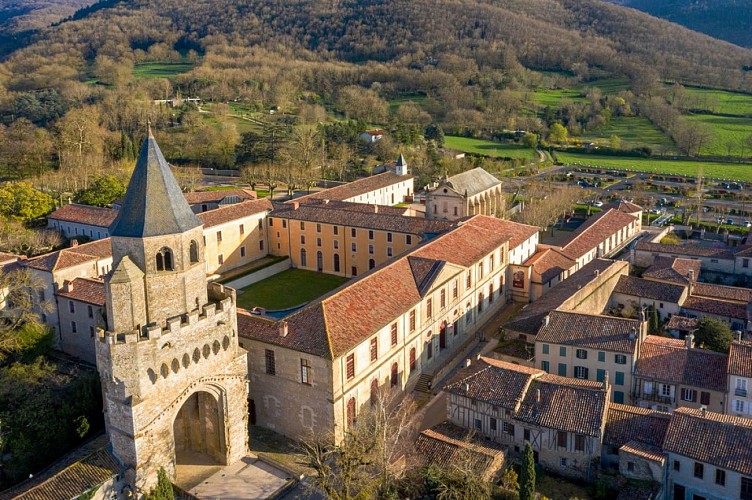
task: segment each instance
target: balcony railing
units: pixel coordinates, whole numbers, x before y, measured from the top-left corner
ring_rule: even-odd
[[[662,395],[654,393],[640,393],[638,390],[634,395],[635,398],[640,399],[666,404],[674,404],[674,397]]]
[[[747,397],[747,390],[742,388],[736,388],[735,391],[735,395],[738,396],[743,397]]]

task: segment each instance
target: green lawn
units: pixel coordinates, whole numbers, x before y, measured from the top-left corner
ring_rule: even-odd
[[[689,121],[705,125],[710,131],[712,136],[711,140],[702,150],[702,154],[710,155],[725,156],[728,154],[727,143],[732,143],[731,155],[735,156],[740,154],[739,147],[740,142],[748,137],[752,136],[752,118],[722,116],[706,114],[686,116]],[[749,156],[750,151],[746,150],[744,155]]]
[[[542,107],[558,107],[562,99],[566,99],[576,102],[584,102],[588,99],[584,98],[585,89],[592,87],[597,87],[606,95],[615,95],[622,91],[629,89],[630,85],[628,80],[624,79],[601,79],[588,82],[586,82],[575,87],[564,89],[549,89],[541,88],[532,92],[532,99],[534,103]],[[528,91],[522,94],[530,94]]]
[[[397,108],[402,104],[411,101],[420,107],[423,102],[426,98],[426,96],[421,94],[417,94],[415,95],[406,96],[395,99],[388,101],[390,110],[392,112],[396,112]]]
[[[621,147],[624,149],[631,149],[646,146],[651,148],[654,152],[667,151],[673,151],[675,148],[671,140],[656,127],[646,118],[631,116],[633,117],[616,117],[611,119],[607,125],[598,128],[583,135],[580,139],[587,140],[592,140],[607,145],[611,136],[616,135],[621,139]]]
[[[315,299],[347,282],[347,278],[298,269],[289,269],[257,283],[238,291],[237,306],[249,309],[258,306],[270,310],[275,310],[291,308]]]
[[[558,160],[566,165],[573,164],[633,171],[682,175],[696,176],[701,166],[704,176],[709,178],[752,182],[752,165],[748,165],[732,163],[708,162],[651,158],[601,156],[584,154],[557,152]]]
[[[696,98],[696,107],[713,113],[717,113],[733,115],[752,115],[752,95],[725,91],[721,90],[692,88],[685,88],[689,94]]]
[[[133,70],[133,74],[135,78],[143,79],[156,78],[170,78],[180,74],[185,73],[193,69],[193,63],[182,61],[176,62],[152,62],[136,64]]]
[[[468,153],[472,153],[495,157],[523,158],[532,160],[534,156],[534,150],[518,144],[510,143],[501,143],[487,140],[470,138],[455,136],[445,136],[445,146],[448,148]]]

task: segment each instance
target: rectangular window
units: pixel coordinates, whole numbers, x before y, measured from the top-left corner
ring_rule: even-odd
[[[576,352],[576,357],[579,359],[587,359],[587,350],[583,349],[577,349]]]
[[[624,372],[616,371],[615,374],[615,385],[619,386],[623,386],[624,384],[625,374]]]
[[[337,240],[333,240],[333,248],[335,249],[339,249],[339,241]]]
[[[352,252],[356,252],[357,250],[357,245],[354,241],[351,245],[351,250]]]
[[[352,277],[357,276],[357,268],[356,266],[352,266],[351,269],[351,275],[354,276]]]
[[[351,237],[355,238],[357,233],[355,228],[351,228]]]
[[[567,352],[567,348],[563,346],[560,346],[559,352],[559,356],[564,357],[566,356]]]
[[[87,314],[88,318],[93,318],[93,308],[91,305],[87,305]]]
[[[287,220],[283,219],[282,222],[282,226],[283,228],[287,228]]]
[[[304,230],[305,228],[305,223],[304,221],[300,221],[300,230]]]
[[[606,379],[605,378],[606,371],[602,369],[597,369],[596,372],[596,381],[601,382],[602,382]]]
[[[471,287],[472,283],[471,271],[468,270],[467,272],[466,279],[466,288],[468,289]]]
[[[624,404],[624,392],[622,391],[614,391],[612,396],[613,400],[613,402],[621,404]]]
[[[622,365],[626,364],[627,360],[626,355],[622,354],[616,354],[615,357],[615,363],[618,364],[622,364]]]
[[[671,386],[667,384],[661,384],[661,395],[664,396],[671,396]]]
[[[491,417],[490,420],[490,430],[495,433],[497,429],[497,422],[496,418]]]
[[[589,371],[587,367],[579,366],[575,366],[574,369],[574,374],[575,378],[583,379],[587,379],[588,377],[588,373]]]
[[[71,313],[75,313],[75,306],[74,302],[69,300],[69,312]]]
[[[220,266],[224,264],[224,259],[223,254],[219,254],[218,257],[218,265],[220,265]]]
[[[222,232],[220,231],[219,230],[216,234],[217,243],[218,242],[222,242]]]
[[[346,376],[348,380],[353,378],[355,373],[355,365],[354,354],[349,354],[346,359]]]
[[[477,430],[481,430],[482,426],[482,423],[480,419],[475,419],[474,422],[475,427]]]
[[[502,429],[503,433],[508,434],[506,435],[514,436],[514,425],[507,422],[503,422],[502,425]]]
[[[376,360],[378,356],[378,339],[377,337],[373,337],[370,341],[370,361],[372,362]]]
[[[74,321],[72,321],[71,324],[71,329],[72,333],[77,333],[77,323]]]
[[[709,405],[710,403],[710,393],[705,391],[702,391],[700,395],[700,401],[702,405]]]
[[[734,400],[734,411],[738,413],[744,413],[745,403],[743,400]]]
[[[240,249],[240,255],[241,257],[245,257],[246,255],[246,248],[245,246],[241,246]]]
[[[239,233],[240,235],[244,235],[244,224],[240,224],[239,227]]]
[[[523,439],[526,441],[530,441],[530,430],[528,429],[524,429],[523,435]]]
[[[259,248],[262,252],[264,249],[264,240],[259,240]]]
[[[458,284],[457,280],[455,280],[453,281],[452,290],[452,295],[453,299],[457,299],[458,297]]]
[[[416,319],[415,310],[411,310],[409,314],[409,324],[410,332],[414,332],[416,327]]]
[[[542,353],[545,354],[549,354],[549,344],[542,344]]]
[[[258,230],[261,231],[263,230],[263,219],[259,219],[258,222]]]
[[[338,235],[338,226],[333,226],[333,233],[334,235]]]
[[[606,354],[605,352],[598,352],[598,361],[601,362],[605,362]]]
[[[560,457],[560,466],[562,467],[566,467],[567,465],[567,459],[562,457],[561,459]]]
[[[90,326],[89,329],[90,337],[94,337],[95,333],[95,328],[92,326]]]
[[[373,244],[369,244],[368,247],[368,253],[370,254],[374,254],[374,246]]]
[[[681,465],[679,461],[678,460],[674,460],[673,463],[673,470],[679,472],[681,467],[679,466]]]
[[[575,438],[575,451],[585,451],[586,439],[587,438],[583,435],[576,435]]]
[[[271,227],[273,227],[274,223],[273,225],[274,220],[273,218],[269,218],[269,223],[267,224]]]
[[[369,240],[373,240],[374,238],[374,232],[373,230],[369,230],[368,233],[368,238]]]
[[[557,447],[562,448],[567,448],[567,433],[562,431],[558,431],[557,434]]]
[[[392,257],[393,255],[393,248],[391,247],[387,247],[387,255],[388,257]]]
[[[411,245],[412,243],[412,237],[411,235],[407,235],[406,234],[405,239],[407,245]]]
[[[391,326],[390,333],[391,347],[396,346],[398,341],[398,336],[397,323],[393,323]]]
[[[393,234],[391,232],[387,232],[387,242],[392,242],[393,240]]]
[[[431,318],[432,316],[432,300],[433,299],[429,298],[426,303],[426,314],[427,318]]]
[[[549,373],[550,367],[550,365],[549,361],[542,361],[541,364],[541,369],[548,373]]]
[[[694,465],[694,477],[701,479],[703,479],[704,475],[704,464],[703,464],[699,462],[695,462]]]
[[[318,224],[317,222],[316,227],[316,231],[317,233],[321,233],[321,224]]]
[[[321,238],[317,238],[317,247],[321,247],[322,245],[322,240]]]
[[[306,359],[301,359],[301,383],[307,385],[311,385],[311,369],[310,362]]]
[[[301,235],[300,238],[300,242],[301,244],[305,244],[305,235]]]
[[[716,468],[715,481],[715,483],[722,486],[725,486],[726,482],[726,474],[724,470]]]
[[[276,374],[276,370],[275,355],[274,351],[266,348],[265,353],[265,370],[267,374],[274,375]]]
[[[752,478],[742,477],[741,479],[740,496],[741,500],[748,500],[752,499]]]
[[[567,375],[567,365],[562,363],[559,363],[558,366],[558,375],[561,376],[566,377]]]
[[[682,388],[681,391],[681,399],[682,401],[691,402],[695,402],[696,400],[697,394],[696,396],[696,391],[692,389]]]

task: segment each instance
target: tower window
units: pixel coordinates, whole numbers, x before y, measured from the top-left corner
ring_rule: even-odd
[[[174,271],[173,265],[172,250],[166,247],[161,248],[156,256],[156,267],[157,271]]]
[[[193,265],[194,264],[199,262],[198,249],[198,245],[196,241],[192,240],[190,244],[190,261]]]

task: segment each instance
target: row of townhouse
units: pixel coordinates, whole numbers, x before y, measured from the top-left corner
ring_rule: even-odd
[[[560,247],[539,245],[535,254],[512,268],[513,281],[511,290],[513,298],[519,302],[532,302],[538,299],[548,290],[561,283],[574,273],[596,258],[605,258],[617,253],[642,232],[642,208],[631,203],[622,201],[609,204],[600,212],[592,216],[576,229],[567,243]]]
[[[514,223],[484,216],[473,216],[455,229],[426,242],[408,253],[372,270],[281,320],[241,313],[238,318],[241,343],[249,352],[251,420],[294,438],[306,437],[312,430],[332,433],[339,438],[345,429],[355,421],[362,406],[368,404],[381,390],[408,391],[415,385],[421,374],[431,375],[464,349],[478,341],[475,332],[504,306],[510,239],[507,233]]]
[[[752,247],[747,245],[732,247],[711,247],[692,245],[682,245],[666,244],[655,241],[644,241],[637,244],[633,250],[630,259],[636,265],[643,267],[649,267],[657,257],[682,258],[696,260],[700,263],[703,270],[731,275],[752,276]]]
[[[601,383],[589,382],[546,374],[544,371],[479,356],[454,376],[446,386],[448,422],[502,446],[498,453],[518,454],[526,443],[530,443],[537,463],[560,474],[587,480],[596,478],[600,468],[617,470],[626,478],[660,484],[652,498],[691,500],[730,498],[752,500],[752,419],[724,415],[704,409],[680,408],[670,414],[658,411],[610,402],[607,394],[612,388],[607,380]],[[495,450],[487,444],[487,450]]]

